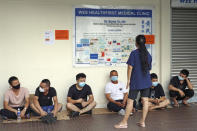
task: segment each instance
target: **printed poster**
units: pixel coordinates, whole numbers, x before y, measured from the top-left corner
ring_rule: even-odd
[[[155,22],[154,17],[154,10],[155,10],[153,6],[142,6],[126,7],[94,6],[80,6],[78,7],[74,7],[74,47],[73,62],[74,66],[126,66],[126,63],[132,50],[136,50],[135,43],[135,37],[140,34],[148,35],[149,41],[146,45],[149,52],[153,56],[154,43],[152,42],[155,34],[154,29]]]

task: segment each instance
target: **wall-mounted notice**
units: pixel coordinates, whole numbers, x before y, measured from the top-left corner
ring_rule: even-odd
[[[155,36],[153,35],[144,35],[146,39],[146,44],[155,44]]]
[[[94,6],[79,6],[74,8],[74,47],[73,62],[74,66],[120,66],[124,65],[125,66],[131,51],[136,49],[135,44],[135,37],[140,34],[147,35],[148,40],[146,45],[149,52],[153,55],[154,46],[155,38],[154,33],[155,35],[154,28],[155,23],[154,16],[154,10],[155,10],[153,6],[140,6],[128,7]],[[153,59],[154,62],[154,56]]]
[[[55,40],[69,40],[69,31],[67,30],[55,30]]]
[[[54,44],[54,33],[51,31],[46,31],[44,35],[44,40],[45,44]]]

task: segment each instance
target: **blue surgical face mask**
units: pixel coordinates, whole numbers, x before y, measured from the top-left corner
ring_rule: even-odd
[[[79,82],[79,86],[82,87],[84,87],[86,83],[84,82]]]
[[[152,86],[155,87],[160,83],[157,82],[152,82]]]
[[[180,80],[184,80],[184,78],[180,76],[178,76],[179,81]]]
[[[117,81],[118,80],[118,76],[112,76],[111,79],[113,81]]]

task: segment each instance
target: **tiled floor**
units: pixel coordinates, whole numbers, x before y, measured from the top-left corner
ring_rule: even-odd
[[[137,126],[136,123],[139,119],[141,115],[141,112],[136,113],[132,116],[129,119],[128,125],[129,123],[128,129],[122,129],[120,130],[129,131],[197,131],[197,106],[195,105],[194,105],[190,107],[180,107],[179,109],[175,108],[157,111],[151,112],[149,112],[146,123],[147,127],[146,128],[142,128]],[[57,121],[57,122],[51,125],[49,125],[39,122],[30,122],[18,124],[0,124],[0,131],[109,131],[118,130],[114,128],[113,129],[113,125],[117,123],[121,120],[122,116],[120,116],[116,114],[105,114],[103,115],[82,116],[74,119],[68,120]]]

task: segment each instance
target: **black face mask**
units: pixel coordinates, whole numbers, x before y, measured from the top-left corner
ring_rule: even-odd
[[[15,89],[19,89],[20,88],[20,84],[16,85],[18,86],[11,86]]]

